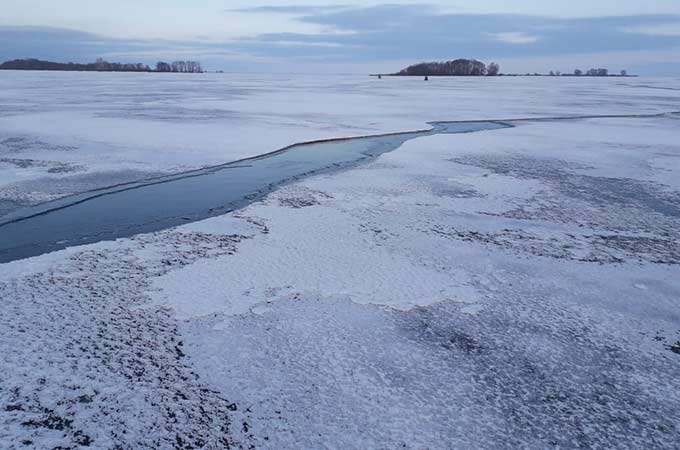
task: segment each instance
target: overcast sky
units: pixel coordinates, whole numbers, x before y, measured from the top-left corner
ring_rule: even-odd
[[[680,74],[680,0],[475,0],[432,0],[426,3],[402,1],[380,2],[341,0],[336,3],[320,0],[263,1],[214,0],[3,0],[0,10],[0,60],[33,57],[52,60],[86,62],[101,57],[111,60],[154,63],[158,59],[197,59],[211,69],[242,71],[341,71],[356,72],[391,71],[413,62],[471,57],[487,61],[498,60],[506,72],[572,70],[577,67],[604,66],[615,70],[626,69],[645,74]]]

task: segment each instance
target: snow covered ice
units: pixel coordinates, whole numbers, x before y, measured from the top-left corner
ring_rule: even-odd
[[[167,78],[130,74],[1,74],[0,193],[5,211],[100,186],[212,165],[271,151],[299,141],[423,129],[428,121],[620,115],[629,117],[515,122],[513,128],[418,138],[357,168],[301,179],[234,213],[155,233],[74,248],[0,266],[0,440],[5,448],[45,448],[484,449],[675,449],[680,441],[680,117],[680,79],[436,79],[429,82],[355,77],[306,77],[209,75],[204,78]]]
[[[423,129],[429,121],[495,119],[573,115],[632,114],[668,112],[677,109],[680,91],[666,90],[674,80],[641,79],[632,82],[594,79],[565,80],[512,78],[460,79],[436,79],[427,85],[418,79],[385,79],[380,81],[362,76],[297,76],[204,74],[200,77],[147,74],[3,72],[0,81],[0,212],[87,190],[170,173],[175,173],[258,155],[302,141]]]

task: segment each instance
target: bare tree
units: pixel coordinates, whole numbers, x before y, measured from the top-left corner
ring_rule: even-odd
[[[597,69],[592,68],[594,69],[589,69],[586,73],[587,76],[600,77],[605,77],[609,76],[609,72],[608,69],[601,68]]]
[[[490,76],[498,76],[500,72],[500,67],[498,63],[492,62],[487,68],[487,75]]]
[[[161,61],[156,64],[156,72],[162,72],[185,73],[203,73],[203,69],[200,63],[195,61],[175,61],[169,64]]]

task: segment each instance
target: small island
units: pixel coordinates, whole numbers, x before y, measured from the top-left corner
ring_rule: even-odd
[[[577,69],[569,73],[563,73],[559,71],[551,71],[548,73],[537,73],[516,74],[518,73],[507,74],[501,73],[499,64],[493,62],[488,65],[476,59],[457,59],[455,60],[440,62],[424,62],[410,66],[396,73],[384,74],[370,74],[377,77],[390,76],[396,77],[401,76],[436,77],[464,77],[487,76],[535,76],[540,77],[547,76],[560,77],[636,77],[636,75],[630,75],[625,69],[616,74],[605,68],[593,68],[585,71]]]
[[[78,63],[62,63],[33,59],[19,59],[5,62],[0,65],[0,70],[46,71],[76,71],[99,72],[152,72],[175,73],[205,73],[200,63],[193,61],[158,62],[153,70],[148,65],[141,63],[122,63],[108,62],[100,58],[96,62],[84,64]]]
[[[496,76],[500,74],[500,65],[491,62],[488,66],[484,63],[475,59],[458,59],[444,62],[425,62],[409,66],[399,72],[388,75],[395,76],[489,76]]]

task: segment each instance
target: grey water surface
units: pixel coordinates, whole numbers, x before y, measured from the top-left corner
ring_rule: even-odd
[[[137,234],[157,231],[219,215],[247,205],[261,198],[278,186],[313,174],[346,168],[394,150],[411,139],[430,135],[465,133],[504,128],[512,126],[503,122],[479,121],[475,122],[435,122],[431,130],[299,144],[267,155],[182,174],[141,181],[83,193],[33,207],[22,209],[4,217],[0,225],[0,263],[31,257],[73,246],[132,236]]]

